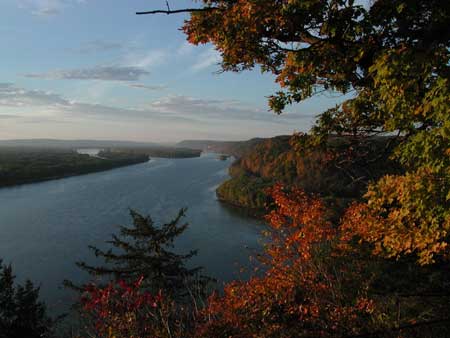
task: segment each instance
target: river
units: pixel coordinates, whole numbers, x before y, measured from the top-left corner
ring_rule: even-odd
[[[77,282],[84,282],[89,277],[75,266],[76,261],[94,262],[93,254],[87,249],[88,244],[104,247],[104,241],[117,231],[117,224],[131,225],[128,208],[132,208],[144,214],[150,214],[156,222],[169,221],[181,207],[188,207],[186,221],[191,225],[176,243],[177,251],[184,252],[197,248],[199,252],[191,264],[203,266],[207,274],[218,279],[220,284],[235,278],[246,278],[239,274],[239,268],[248,266],[248,256],[260,247],[261,233],[263,226],[260,221],[248,217],[219,203],[215,196],[215,188],[228,177],[227,171],[231,160],[219,161],[216,154],[208,153],[198,158],[184,159],[153,159],[149,162],[103,172],[39,183],[0,189],[0,258],[12,265],[18,281],[28,278],[41,287],[41,295],[48,305],[51,314],[65,310],[72,300],[70,293],[62,287],[62,280],[67,279]]]

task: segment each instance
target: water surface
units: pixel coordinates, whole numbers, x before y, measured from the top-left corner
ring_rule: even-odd
[[[83,282],[88,277],[76,267],[74,261],[93,261],[92,253],[86,248],[88,244],[100,246],[117,228],[118,224],[130,225],[128,207],[145,214],[151,214],[156,222],[169,221],[181,207],[188,207],[186,221],[191,225],[177,244],[177,250],[184,251],[198,248],[199,252],[193,263],[204,266],[207,273],[223,282],[237,277],[238,267],[248,265],[248,257],[251,251],[258,248],[262,226],[261,222],[244,216],[220,204],[215,197],[215,188],[228,177],[227,170],[231,160],[219,161],[216,154],[206,154],[199,158],[185,159],[153,159],[149,162],[98,173],[15,187],[0,189],[0,257],[7,263],[11,263],[19,281],[28,278],[41,286],[41,294],[48,304],[52,312],[58,312],[70,302],[69,293],[60,286],[64,279]]]

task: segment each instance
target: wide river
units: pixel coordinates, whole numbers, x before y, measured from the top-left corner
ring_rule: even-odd
[[[57,313],[66,309],[73,295],[62,287],[62,280],[67,279],[77,282],[86,281],[87,275],[75,266],[76,261],[93,262],[93,254],[88,250],[87,245],[101,246],[117,229],[118,224],[131,225],[128,208],[151,215],[156,222],[169,221],[181,207],[188,207],[186,221],[191,225],[177,242],[176,247],[178,251],[199,250],[198,256],[193,260],[192,264],[204,266],[206,273],[218,279],[221,283],[241,276],[238,269],[249,265],[248,256],[260,247],[261,232],[263,227],[261,223],[219,203],[215,195],[215,188],[228,177],[227,170],[231,162],[218,160],[216,154],[204,154],[200,158],[184,159],[153,159],[149,162],[103,172],[40,183],[0,189],[0,257],[6,263],[11,264],[19,282],[27,278],[41,286],[41,295],[52,313]]]

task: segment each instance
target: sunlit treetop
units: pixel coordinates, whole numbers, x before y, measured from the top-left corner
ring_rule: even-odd
[[[426,72],[435,79],[448,73],[447,50],[450,34],[448,30],[449,10],[448,1],[440,0],[421,1],[417,0],[403,1],[374,1],[371,6],[350,0],[314,0],[310,1],[294,0],[243,0],[239,1],[221,0],[203,1],[204,7],[213,9],[193,13],[182,29],[193,44],[212,42],[223,55],[222,69],[236,71],[252,68],[259,65],[263,71],[275,73],[282,90],[270,99],[270,107],[276,112],[281,112],[287,104],[300,101],[326,89],[346,93],[353,90],[360,92],[375,85],[383,63],[391,61],[400,68],[402,63],[425,63]],[[410,61],[401,57],[404,53],[415,56]],[[387,60],[393,57],[392,53],[399,54],[399,60]],[[414,77],[428,74],[415,73]]]

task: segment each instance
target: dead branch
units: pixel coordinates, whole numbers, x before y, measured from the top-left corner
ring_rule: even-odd
[[[184,13],[201,12],[205,12],[210,11],[217,10],[220,8],[214,7],[205,7],[203,8],[188,8],[176,10],[172,10],[169,8],[166,10],[154,10],[150,11],[136,12],[136,15],[161,14],[166,14],[168,15],[173,14]]]

